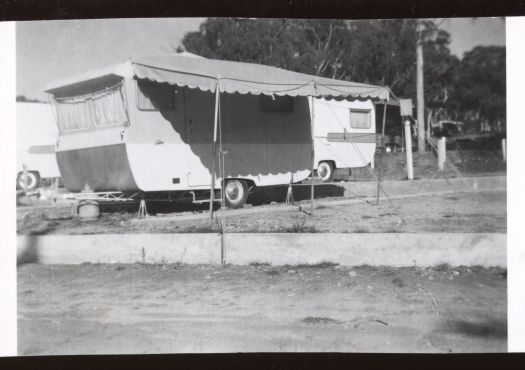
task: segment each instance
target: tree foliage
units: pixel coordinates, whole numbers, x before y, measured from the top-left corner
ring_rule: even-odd
[[[424,51],[425,95],[427,107],[458,119],[468,112],[477,112],[490,120],[501,119],[501,106],[505,104],[504,48],[494,49],[477,48],[466,54],[461,61],[449,51],[450,35],[431,21],[421,21],[423,26],[418,34],[418,20],[411,19],[399,20],[367,20],[353,21],[331,20],[258,19],[209,18],[200,25],[199,31],[187,33],[181,42],[186,50],[208,58],[258,63],[325,77],[388,86],[399,96],[415,99],[416,91],[416,42],[422,42]]]
[[[478,122],[487,128],[491,126],[496,129],[505,130],[506,108],[506,51],[504,47],[496,46],[485,47],[479,46],[464,54],[460,64],[454,92],[451,98],[450,110],[454,111],[467,122]]]

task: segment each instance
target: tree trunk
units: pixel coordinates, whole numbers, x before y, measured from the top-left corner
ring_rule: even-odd
[[[425,128],[424,105],[425,107],[424,98],[424,89],[423,66],[423,55],[422,24],[418,22],[417,30],[416,53],[417,57],[416,61],[417,77],[417,110],[418,132],[418,152],[425,152]]]

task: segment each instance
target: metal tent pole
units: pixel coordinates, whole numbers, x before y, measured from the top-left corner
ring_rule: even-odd
[[[311,100],[311,137],[312,141],[311,156],[311,216],[313,216],[314,204],[314,180],[315,154],[314,149],[315,145],[314,136],[314,129],[315,109],[314,98],[312,95]]]
[[[379,204],[380,188],[381,179],[382,175],[382,164],[383,154],[385,149],[384,146],[384,142],[385,128],[387,104],[386,99],[383,103],[384,105],[383,110],[382,125],[381,138],[380,145],[381,143],[379,158],[379,174],[378,178],[377,195],[376,204]]]
[[[219,101],[220,94],[220,90],[219,79],[217,79],[215,102],[214,130],[213,137],[213,146],[212,167],[211,176],[210,199],[210,221],[213,221],[214,192],[215,184],[215,176],[216,168],[215,164],[216,160],[217,144],[217,136],[218,116],[218,112],[220,100]]]
[[[384,104],[383,112],[382,125],[382,138],[384,138],[385,132],[386,115],[387,107],[387,102],[385,99]]]

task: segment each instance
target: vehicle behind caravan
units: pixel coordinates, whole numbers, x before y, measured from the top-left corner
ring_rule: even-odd
[[[373,163],[376,146],[376,128],[374,104],[371,100],[355,100],[351,101],[343,100],[339,101],[314,98],[313,102],[314,106],[314,124],[315,166],[318,177],[324,181],[331,181],[335,168],[348,168],[363,167]]]
[[[47,178],[55,178],[60,177],[60,173],[57,164],[55,152],[55,144],[58,138],[58,133],[57,129],[50,105],[46,103],[34,102],[17,102],[16,130],[17,144],[17,189],[25,188],[28,190],[34,190],[39,186],[42,179]],[[24,177],[24,165],[26,168],[26,174]]]

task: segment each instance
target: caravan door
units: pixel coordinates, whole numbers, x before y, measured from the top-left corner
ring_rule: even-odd
[[[204,92],[198,89],[193,89],[185,88],[185,117],[186,123],[187,153],[186,160],[189,186],[210,186],[212,165],[213,149],[213,140],[214,118],[215,94],[208,92]]]

